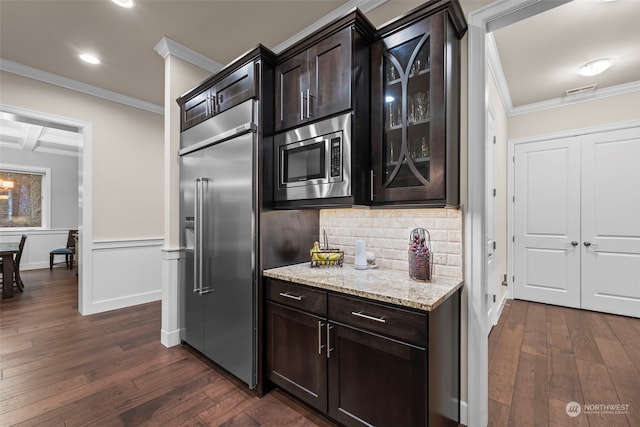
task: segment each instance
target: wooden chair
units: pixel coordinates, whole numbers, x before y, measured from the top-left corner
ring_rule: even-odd
[[[20,262],[27,236],[23,234],[20,241],[19,245],[19,249],[13,261],[13,278],[11,278],[12,284],[16,286],[20,292],[23,292],[24,286],[20,276]],[[4,270],[3,269],[2,262],[0,259],[0,271]],[[4,276],[1,283],[4,287]]]
[[[79,230],[70,230],[68,234],[67,242],[65,248],[59,248],[55,249],[50,252],[50,270],[52,270],[54,263],[54,255],[64,255],[67,268],[73,268],[74,257],[75,255],[75,240],[74,236]]]

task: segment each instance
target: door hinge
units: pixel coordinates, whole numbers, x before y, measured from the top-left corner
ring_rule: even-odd
[[[496,301],[496,295],[494,294],[492,295],[493,301],[494,304]]]
[[[493,143],[496,144],[496,136],[493,136]]]
[[[497,193],[497,191],[495,187],[493,190],[493,197],[496,197]]]
[[[512,196],[512,202],[515,203],[515,196]]]
[[[515,284],[515,276],[512,276],[512,283]]]
[[[512,162],[515,163],[515,156],[512,156]]]
[[[515,242],[515,235],[512,236],[512,241]]]
[[[496,243],[497,242],[493,241],[493,250],[496,250]]]

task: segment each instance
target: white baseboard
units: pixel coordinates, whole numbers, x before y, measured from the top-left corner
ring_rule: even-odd
[[[503,294],[503,295],[499,303],[497,308],[496,323],[496,325],[499,321],[507,299],[509,299],[509,293],[508,291]]]
[[[124,295],[120,297],[107,300],[96,301],[91,304],[84,314],[86,315],[99,313],[133,306],[161,300],[162,295],[160,290],[140,294],[131,295],[131,294]]]
[[[466,401],[460,401],[460,424],[467,426],[468,424],[468,405]]]
[[[170,331],[165,331],[164,328],[161,332],[161,343],[167,348],[179,345],[181,343],[180,334],[180,330]]]

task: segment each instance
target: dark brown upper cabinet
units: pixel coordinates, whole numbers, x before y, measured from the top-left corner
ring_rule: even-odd
[[[369,50],[368,45],[372,39],[373,27],[360,12],[354,12],[322,29],[280,54],[275,73],[275,130],[280,131],[336,114],[354,108],[354,83],[370,76],[367,69],[361,77],[363,65],[368,69],[369,59],[368,54]]]
[[[257,91],[255,73],[256,65],[253,60],[238,66],[236,61],[229,69],[224,69],[178,100],[181,107],[181,132],[215,115],[256,96]]]
[[[383,205],[419,205],[437,207],[457,207],[459,202],[460,90],[460,40],[467,28],[458,1],[435,0],[427,3],[378,31],[377,38],[372,47],[372,154],[373,186],[372,203]]]

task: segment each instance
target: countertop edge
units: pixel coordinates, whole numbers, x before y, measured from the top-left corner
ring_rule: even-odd
[[[463,280],[459,280],[456,285],[447,285],[434,283],[430,285],[440,288],[449,288],[432,303],[423,303],[398,297],[395,297],[361,289],[359,290],[323,282],[322,280],[312,280],[294,275],[284,273],[279,269],[272,269],[281,271],[263,270],[263,276],[271,278],[290,282],[353,296],[361,297],[376,301],[385,302],[403,307],[416,309],[424,311],[432,311],[440,305],[459,290],[464,284]],[[429,285],[429,282],[424,283]]]

